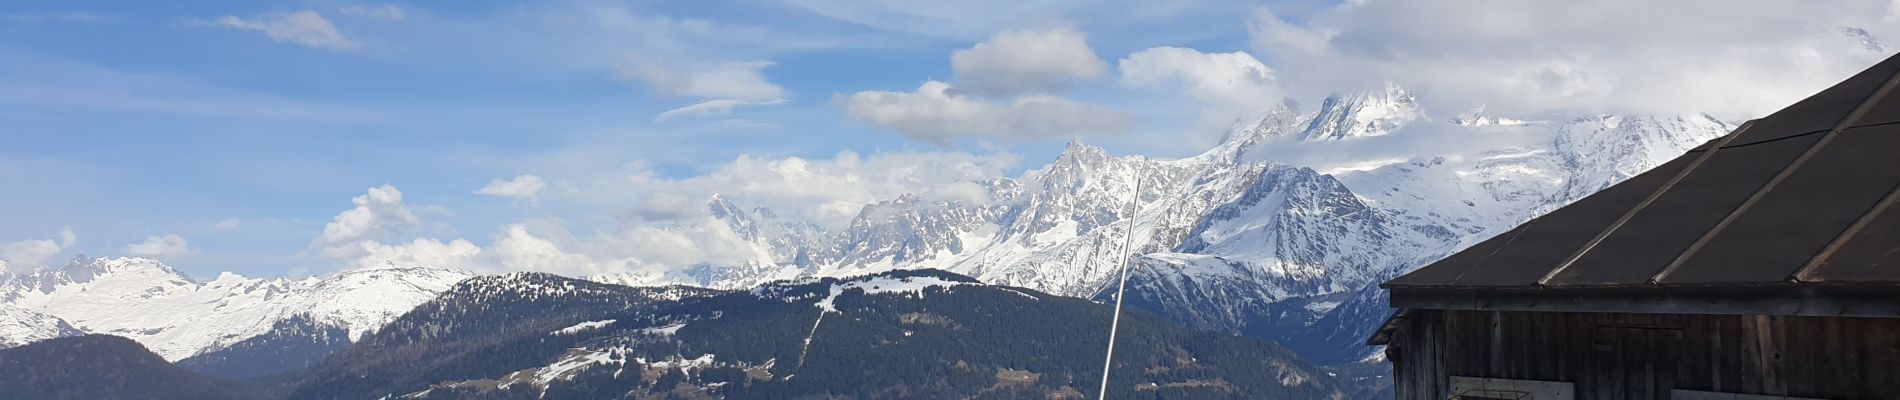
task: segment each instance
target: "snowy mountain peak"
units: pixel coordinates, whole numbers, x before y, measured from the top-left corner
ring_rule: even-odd
[[[1473,110],[1447,121],[1454,125],[1475,127],[1488,126],[1515,126],[1528,124],[1529,122],[1522,120],[1498,117],[1488,114],[1485,105],[1480,105]]]
[[[87,282],[110,275],[125,274],[172,278],[189,281],[188,277],[159,261],[154,259],[138,257],[112,257],[104,258],[90,257],[82,253],[78,254],[64,266],[52,272],[65,280],[72,282]]]
[[[706,204],[712,215],[716,218],[728,218],[742,215],[743,209],[724,198],[721,194],[715,193],[709,197]]]
[[[1369,90],[1327,97],[1300,137],[1304,140],[1340,140],[1389,134],[1409,123],[1423,118],[1424,114],[1412,93],[1393,82],[1387,82],[1382,89]]]
[[[1203,154],[1197,158],[1214,158],[1218,161],[1232,162],[1240,160],[1245,151],[1270,138],[1289,134],[1304,129],[1303,118],[1295,101],[1291,99],[1287,99],[1265,110],[1241,119],[1234,125],[1218,145]]]
[[[1073,140],[1067,144],[1063,152],[1059,154],[1054,164],[1087,165],[1094,165],[1111,158],[1104,148],[1086,144],[1079,140]]]
[[[712,218],[723,222],[734,232],[749,239],[755,238],[758,234],[757,222],[740,207],[725,199],[718,194],[714,194],[707,200],[706,207]]]
[[[106,333],[134,339],[170,361],[221,348],[264,333],[279,321],[301,313],[324,325],[347,329],[352,339],[362,336],[473,274],[455,269],[396,266],[348,270],[325,277],[299,280],[249,278],[227,272],[208,282],[196,282],[155,260],[129,257],[99,258],[79,256],[63,268],[10,277],[0,284],[0,305],[56,317],[87,333]],[[13,339],[5,332],[0,332],[0,341]],[[2,323],[10,317],[0,316]]]

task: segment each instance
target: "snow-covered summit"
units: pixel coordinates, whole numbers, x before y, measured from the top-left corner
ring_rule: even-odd
[[[1328,97],[1313,116],[1309,118],[1308,124],[1300,136],[1303,140],[1340,140],[1384,135],[1389,134],[1410,123],[1424,118],[1424,113],[1411,92],[1392,82],[1387,82],[1382,90],[1375,89]]]

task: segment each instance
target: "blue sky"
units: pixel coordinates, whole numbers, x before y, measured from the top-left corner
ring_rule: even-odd
[[[1466,10],[1421,10],[1383,3],[1111,1],[607,1],[401,3],[340,1],[199,2],[29,1],[0,4],[0,241],[15,269],[57,263],[74,253],[155,255],[198,277],[226,270],[255,275],[321,273],[416,240],[491,248],[518,231],[568,253],[641,253],[604,242],[677,225],[678,215],[714,192],[818,221],[835,221],[850,205],[988,176],[1013,176],[1048,161],[1070,139],[1157,157],[1188,156],[1211,144],[1234,119],[1287,96],[1311,104],[1325,94],[1395,80],[1425,91],[1437,116],[1483,104],[1528,116],[1583,112],[1712,112],[1732,119],[1759,115],[1890,53],[1881,30],[1896,21],[1887,2],[1844,3],[1834,11],[1785,2],[1562,7],[1558,4],[1466,3]],[[786,177],[840,176],[841,190]],[[1751,36],[1763,21],[1789,21],[1791,27]],[[1642,87],[1686,81],[1687,88],[1651,93]],[[400,201],[377,203],[384,186],[400,191]],[[425,261],[422,246],[392,250]],[[935,97],[919,89],[928,81],[947,89]],[[1840,28],[1863,27],[1872,45]],[[531,269],[498,261],[491,269]]]

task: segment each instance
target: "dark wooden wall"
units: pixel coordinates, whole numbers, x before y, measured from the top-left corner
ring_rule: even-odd
[[[1448,376],[1460,376],[1571,382],[1576,385],[1577,399],[1663,399],[1671,388],[1706,391],[1830,399],[1900,399],[1900,318],[1878,318],[1469,311],[1413,309],[1391,338],[1387,353],[1395,369],[1396,390],[1398,399],[1447,399]]]

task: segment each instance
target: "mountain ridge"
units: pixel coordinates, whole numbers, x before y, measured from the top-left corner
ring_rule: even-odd
[[[896,270],[941,269],[989,283],[1106,302],[1126,238],[1137,253],[1128,291],[1132,305],[1197,329],[1283,341],[1307,355],[1330,362],[1355,362],[1376,352],[1344,337],[1372,328],[1384,310],[1372,285],[1639,172],[1734,127],[1707,115],[1646,116],[1592,115],[1544,119],[1513,118],[1476,111],[1443,121],[1431,120],[1411,92],[1389,84],[1380,90],[1331,97],[1310,113],[1285,100],[1235,124],[1222,142],[1197,156],[1168,160],[1113,155],[1102,148],[1072,141],[1051,163],[1016,176],[976,181],[991,198],[986,202],[930,200],[906,194],[864,205],[848,227],[833,232],[807,222],[779,218],[769,208],[747,208],[715,194],[705,202],[707,214],[751,244],[755,260],[733,265],[693,264],[665,274],[621,274],[589,277],[594,281],[649,286],[683,284],[725,290],[753,288],[778,282],[873,274]],[[43,270],[0,280],[0,304],[54,318],[14,317],[37,329],[0,334],[42,337],[77,333],[56,329],[61,320],[79,331],[127,334],[170,360],[212,353],[273,332],[277,323],[293,319],[292,309],[313,309],[304,333],[344,328],[353,343],[474,275],[459,270],[395,267],[344,271],[327,277],[299,280],[247,278],[230,274],[199,283],[153,260],[76,258],[65,270]],[[124,312],[68,306],[104,303],[104,299],[78,295],[81,287],[126,296],[115,301],[154,305],[187,298],[198,304],[233,304],[244,318],[211,319],[209,308],[190,308],[172,319],[199,320],[219,328],[191,331],[167,322],[128,318]],[[1311,165],[1275,158],[1313,146],[1348,154],[1424,135],[1472,140],[1454,152],[1393,158],[1387,153]],[[276,335],[286,343],[244,347],[326,349],[327,335]],[[102,290],[99,281],[121,283],[112,290]],[[1504,136],[1536,139],[1486,142]]]

